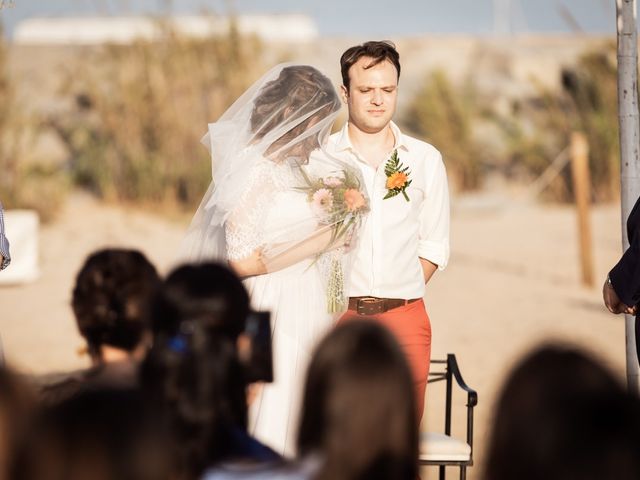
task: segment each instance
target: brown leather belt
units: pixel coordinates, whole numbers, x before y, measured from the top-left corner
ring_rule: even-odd
[[[374,297],[349,297],[348,309],[355,311],[360,315],[373,315],[383,313],[389,310],[403,306],[420,300],[420,298],[410,299],[408,300],[402,299],[382,298]]]

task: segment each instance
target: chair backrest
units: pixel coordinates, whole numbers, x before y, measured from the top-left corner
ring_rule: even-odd
[[[444,398],[440,398],[438,390],[429,389],[427,403],[437,407],[435,411],[441,411],[442,401],[444,401],[444,433],[430,431],[422,432],[419,464],[425,466],[437,466],[439,470],[439,480],[444,480],[446,476],[446,468],[453,466],[459,467],[460,480],[466,480],[466,469],[473,465],[473,410],[477,402],[477,393],[465,384],[460,373],[455,355],[448,353],[446,359],[432,359],[429,374],[428,383],[432,384],[440,382],[444,383]],[[466,405],[467,417],[466,439],[457,438],[451,435],[453,392],[454,384],[466,394],[467,400]]]
[[[444,432],[447,436],[451,434],[451,418],[452,396],[452,376],[450,366],[450,357],[456,358],[454,354],[448,354],[446,359],[432,359],[428,379],[429,384],[445,381],[445,407],[444,428]]]
[[[445,395],[444,434],[451,435],[452,412],[453,389],[454,381],[456,385],[467,394],[467,442],[472,448],[473,444],[473,409],[477,404],[478,399],[477,392],[468,386],[463,379],[457,361],[455,354],[448,353],[446,359],[432,359],[429,373],[428,384],[445,381]]]

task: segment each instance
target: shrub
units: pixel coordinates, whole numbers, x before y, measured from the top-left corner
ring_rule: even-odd
[[[261,46],[257,39],[239,37],[234,27],[227,36],[198,39],[181,37],[165,25],[161,41],[137,41],[131,45],[108,45],[88,55],[80,74],[75,73],[66,84],[65,93],[75,98],[74,113],[64,118],[51,118],[50,124],[58,133],[71,153],[71,170],[75,183],[87,188],[103,198],[127,201],[176,204],[191,207],[200,200],[211,179],[211,159],[200,141],[208,123],[216,119],[246,88],[261,68],[258,62]]]
[[[470,83],[459,89],[454,87],[444,72],[438,70],[430,74],[406,113],[402,123],[408,130],[437,147],[442,152],[450,176],[459,190],[471,190],[479,187],[481,180],[481,166],[484,148],[474,139],[472,127],[475,118],[479,116],[479,107],[473,87]]]

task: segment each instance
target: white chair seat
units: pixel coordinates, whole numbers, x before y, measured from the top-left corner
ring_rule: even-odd
[[[457,462],[470,460],[471,452],[471,448],[466,442],[453,438],[442,433],[430,432],[422,432],[420,439],[420,455],[419,459],[422,461],[450,461]]]

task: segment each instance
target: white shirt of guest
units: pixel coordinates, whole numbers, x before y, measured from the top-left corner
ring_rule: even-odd
[[[449,196],[446,172],[440,152],[430,144],[403,134],[393,121],[390,125],[395,138],[395,144],[389,155],[396,149],[401,163],[409,168],[409,179],[412,183],[405,189],[410,201],[406,201],[402,193],[388,199],[383,199],[387,192],[385,169],[386,159],[375,169],[354,148],[348,135],[348,122],[341,131],[331,135],[327,148],[328,153],[359,167],[365,182],[371,210],[360,231],[350,279],[349,296],[370,296],[388,298],[410,299],[423,297],[425,289],[423,273],[419,256],[437,265],[440,270],[446,267],[449,257],[449,233],[450,223]]]

